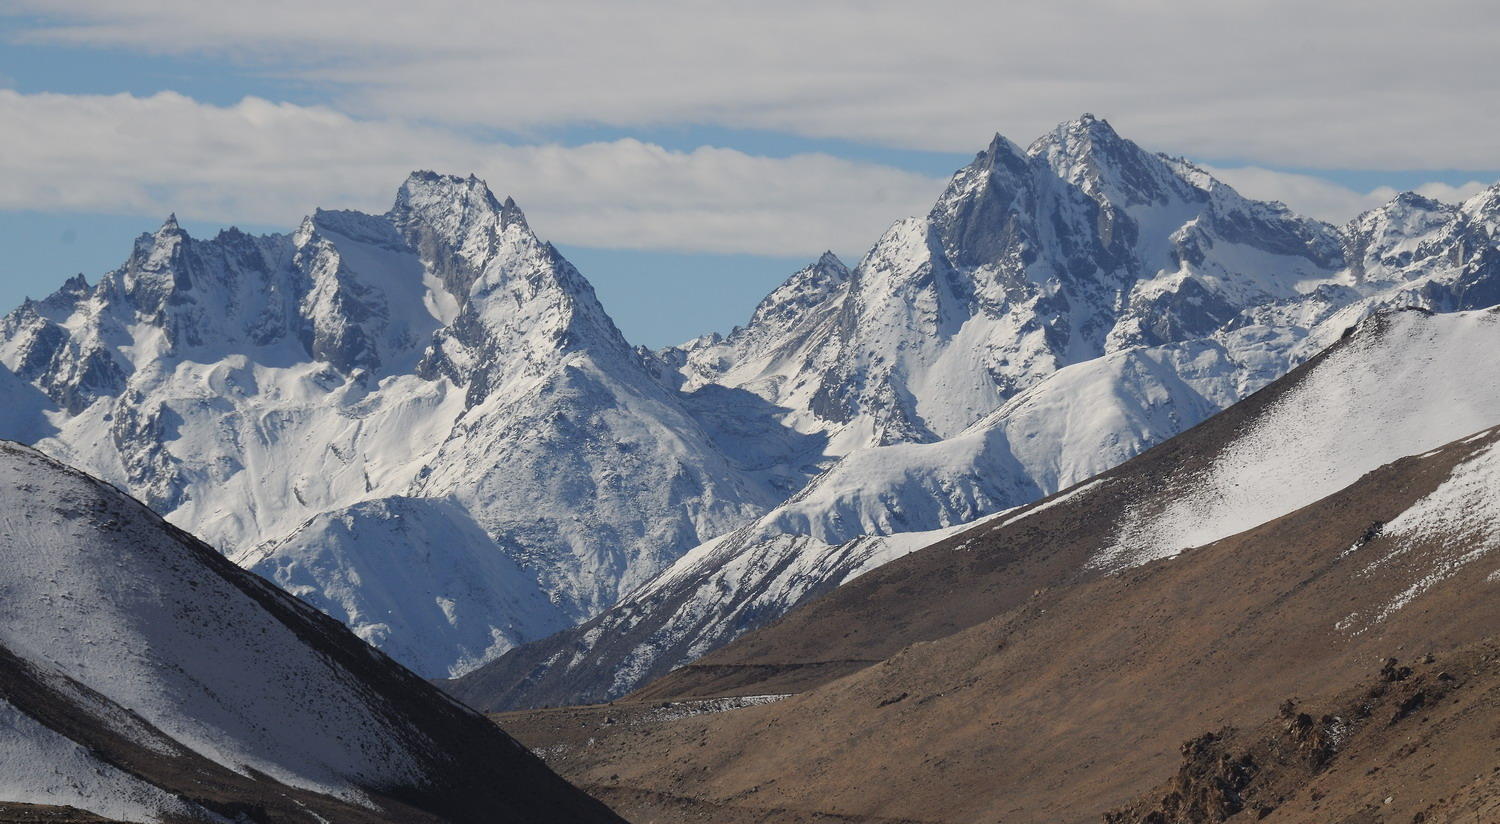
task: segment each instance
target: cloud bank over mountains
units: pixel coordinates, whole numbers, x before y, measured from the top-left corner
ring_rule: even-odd
[[[27,28],[29,40],[167,53],[226,56],[252,69],[329,85],[340,108],[353,113],[521,129],[585,122],[625,126],[703,123],[947,151],[966,151],[1002,124],[1012,133],[1038,133],[1058,121],[1059,114],[1101,109],[1144,143],[1199,157],[1235,157],[1283,166],[1334,168],[1487,168],[1495,162],[1490,134],[1500,125],[1500,111],[1478,103],[1491,93],[1490,52],[1500,26],[1500,9],[1472,0],[1299,3],[1203,4],[1181,0],[1026,2],[1008,4],[860,2],[799,3],[777,0],[748,7],[708,7],[685,0],[653,0],[625,5],[590,0],[570,3],[565,15],[551,2],[520,2],[478,7],[455,0],[304,3],[282,0],[249,6],[169,0],[126,11],[106,0],[22,0],[47,19]],[[1462,121],[1463,129],[1433,127]]]
[[[859,249],[882,230],[890,215],[913,210],[936,196],[944,181],[905,171],[815,153],[774,159],[710,146],[682,153],[632,139],[573,146],[518,146],[477,140],[434,128],[391,121],[362,121],[333,110],[249,98],[228,108],[210,105],[167,91],[149,97],[26,94],[0,89],[0,141],[9,148],[0,164],[8,185],[0,195],[0,208],[165,214],[174,211],[201,218],[292,225],[318,205],[373,209],[388,199],[389,182],[415,167],[471,170],[525,199],[529,211],[558,239],[575,244],[618,248],[815,255],[831,245]]]

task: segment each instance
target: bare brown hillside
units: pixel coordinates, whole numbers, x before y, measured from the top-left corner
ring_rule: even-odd
[[[1490,432],[1387,465],[1344,490],[1284,517],[1177,557],[1111,575],[1071,575],[1118,506],[1107,483],[1020,521],[1033,534],[969,534],[870,576],[730,647],[695,671],[615,705],[506,715],[501,723],[571,779],[600,794],[640,821],[817,821],[820,814],[859,821],[988,822],[1093,822],[1152,793],[1182,765],[1182,743],[1225,728],[1256,730],[1290,699],[1311,708],[1337,707],[1377,677],[1387,658],[1446,660],[1493,639],[1500,624],[1500,593],[1486,535],[1470,531],[1458,511],[1449,531],[1396,545],[1380,528],[1438,487],[1458,465],[1494,447],[1500,432]],[[1358,738],[1379,754],[1350,760],[1381,770],[1338,772],[1337,790],[1314,788],[1266,814],[1269,821],[1469,821],[1487,791],[1484,777],[1500,765],[1500,718],[1484,667],[1476,664],[1471,689],[1438,705],[1464,721],[1407,725],[1409,732]],[[724,692],[796,692],[807,691],[763,705],[716,712],[687,700]],[[832,679],[838,667],[799,681],[797,664],[862,658],[880,661]],[[713,678],[758,661],[779,664],[738,682]],[[898,639],[913,626],[934,639],[907,644]],[[1390,749],[1391,735],[1410,735],[1420,746]],[[1432,583],[1399,608],[1390,608],[1422,580]],[[1171,445],[1138,461],[1170,460]],[[1141,473],[1136,490],[1148,490],[1150,473]]]
[[[1330,703],[1317,707],[1288,699],[1273,718],[1254,729],[1209,731],[1181,745],[1182,761],[1175,775],[1135,803],[1106,813],[1103,824],[1177,824],[1230,821],[1238,818],[1354,822],[1391,820],[1488,822],[1500,820],[1500,766],[1495,763],[1495,710],[1500,698],[1500,645],[1488,640],[1438,656],[1425,655],[1406,663],[1389,658],[1376,674]]]

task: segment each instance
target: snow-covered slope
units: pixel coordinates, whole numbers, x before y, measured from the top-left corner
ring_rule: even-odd
[[[1491,357],[1500,345],[1500,312],[1482,311],[1432,315],[1413,311],[1376,316],[1368,320],[1238,438],[1217,455],[1209,468],[1175,480],[1164,506],[1133,510],[1120,525],[1117,537],[1093,562],[1107,569],[1140,564],[1212,542],[1289,513],[1349,485],[1365,473],[1394,459],[1441,445],[1495,424],[1500,417],[1500,370],[1495,369]]]
[[[47,421],[47,413],[54,410],[51,401],[35,387],[17,377],[9,368],[0,363],[0,397],[6,400],[0,407],[0,438],[24,442],[34,442],[55,433]]]
[[[367,501],[312,518],[287,537],[252,550],[234,560],[349,626],[358,636],[420,672],[467,670],[518,643],[536,640],[573,625],[566,612],[538,591],[534,578],[498,549],[463,508],[445,500],[398,497]]]
[[[20,445],[0,442],[0,652],[4,659],[0,709],[0,790],[8,800],[76,806],[136,822],[174,815],[211,820],[233,820],[236,809],[264,794],[281,815],[291,803],[319,804],[330,818],[351,805],[371,820],[444,817],[477,820],[476,811],[491,803],[518,815],[571,814],[612,821],[608,814],[555,777],[481,717],[452,703],[333,622],[230,563],[115,489]],[[297,817],[314,821],[313,808]]]
[[[156,821],[163,817],[224,821],[202,806],[186,801],[106,761],[81,744],[50,728],[0,697],[0,799],[23,803],[75,807],[113,820],[132,822]]]

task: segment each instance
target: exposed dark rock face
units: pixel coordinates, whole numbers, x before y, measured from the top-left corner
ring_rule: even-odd
[[[1284,820],[1294,820],[1307,813],[1284,809],[1290,804],[1300,807],[1320,800],[1314,782],[1343,761],[1353,761],[1343,772],[1356,774],[1369,759],[1362,745],[1376,738],[1407,737],[1400,730],[1423,721],[1412,720],[1416,713],[1432,709],[1463,684],[1428,655],[1413,668],[1388,657],[1378,674],[1363,687],[1346,690],[1347,699],[1337,707],[1316,717],[1302,710],[1295,699],[1285,700],[1276,718],[1254,731],[1223,730],[1194,738],[1182,745],[1183,760],[1176,776],[1144,800],[1104,813],[1103,824],[1218,824],[1225,821],[1260,820],[1280,811]],[[1461,661],[1478,683],[1490,682],[1497,672],[1488,650],[1481,646],[1446,655],[1444,667]],[[1418,812],[1413,821],[1437,820],[1445,799],[1434,799],[1433,808]],[[1362,779],[1343,777],[1339,783],[1375,779],[1381,768],[1378,764],[1367,768]],[[1398,749],[1398,759],[1414,754],[1416,747]],[[1462,756],[1445,752],[1438,757],[1449,759]]]

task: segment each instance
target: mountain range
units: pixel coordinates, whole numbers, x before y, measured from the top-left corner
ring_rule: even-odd
[[[1453,206],[1406,194],[1340,228],[1299,216],[1280,204],[1248,200],[1188,161],[1147,152],[1087,115],[1022,147],[998,136],[955,176],[928,216],[898,220],[853,268],[826,254],[771,292],[743,328],[654,352],[629,345],[581,274],[533,232],[519,208],[476,179],[414,172],[384,215],[318,210],[288,235],[190,237],[172,220],[137,241],[125,264],[91,284],[79,277],[0,320],[0,383],[17,399],[0,418],[3,433],[119,486],[176,524],[334,618],[425,677],[464,676],[452,688],[474,704],[494,708],[614,698],[950,530],[1048,495],[1106,470],[1243,399],[1313,356],[1366,316],[1406,305],[1446,313],[1500,303],[1496,263],[1500,188]]]
[[[1457,208],[1406,194],[1339,229],[1297,217],[1278,204],[1250,202],[1183,161],[1148,154],[1118,136],[1102,121],[1084,118],[1043,137],[1023,152],[1001,138],[957,176],[928,219],[898,223],[819,307],[773,345],[779,294],[806,294],[796,276],[757,310],[755,322],[725,339],[689,343],[680,373],[701,375],[704,356],[721,365],[713,378],[795,405],[797,388],[825,380],[816,364],[846,364],[871,351],[886,384],[914,402],[931,391],[930,407],[991,391],[1001,394],[989,412],[955,421],[956,432],[924,433],[896,443],[874,420],[894,407],[873,404],[832,437],[878,431],[783,504],[755,521],[697,548],[593,620],[551,638],[521,647],[454,683],[454,692],[488,709],[609,700],[640,686],[903,552],[934,542],[947,530],[1084,481],[1225,408],[1321,351],[1365,316],[1403,306],[1445,312],[1500,303],[1500,254],[1491,238],[1500,219],[1500,188],[1493,188]],[[923,316],[930,324],[891,325],[903,307],[947,307]],[[1031,364],[1009,388],[1000,374],[1022,362]],[[990,214],[964,230],[955,214]],[[963,288],[970,297],[943,302]]]

